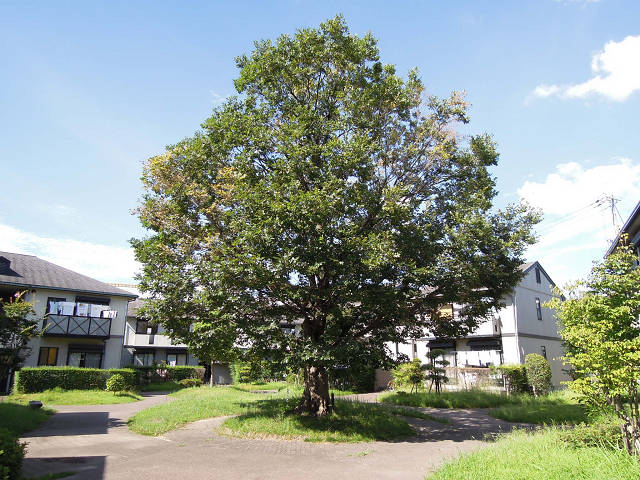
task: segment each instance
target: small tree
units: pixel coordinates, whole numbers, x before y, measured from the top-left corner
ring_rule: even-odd
[[[7,302],[0,301],[0,383],[9,376],[11,372],[20,366],[31,350],[27,346],[28,341],[36,335],[36,330],[38,322],[31,317],[34,313],[32,304],[24,301],[23,297],[25,292],[17,294]]]
[[[640,371],[640,269],[636,267],[637,259],[630,246],[621,246],[615,252],[593,268],[587,280],[567,287],[568,299],[564,302],[557,298],[548,303],[548,307],[555,309],[562,324],[560,334],[569,347],[564,358],[574,369],[575,380],[569,383],[571,389],[580,394],[589,405],[600,408],[613,407],[620,420],[626,449],[630,453],[640,454],[640,394],[639,389]]]
[[[394,380],[395,384],[399,386],[410,386],[410,393],[417,392],[419,388],[423,385],[426,377],[425,374],[426,366],[422,365],[419,359],[414,359],[413,361],[399,365],[393,372]]]
[[[542,355],[532,353],[525,356],[525,365],[527,378],[535,396],[543,395],[549,392],[551,388],[551,384],[552,374],[550,364]]]
[[[119,374],[115,374],[107,379],[106,384],[106,390],[114,393],[114,395],[123,392],[127,389],[127,384],[123,375]]]
[[[435,392],[440,394],[443,384],[448,383],[449,379],[446,375],[445,367],[450,363],[444,359],[445,350],[435,349],[429,351],[428,356],[429,360],[430,360],[426,367],[427,369],[427,377],[431,382],[429,388],[429,393],[435,386]]]

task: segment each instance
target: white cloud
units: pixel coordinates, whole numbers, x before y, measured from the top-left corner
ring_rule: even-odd
[[[61,266],[104,282],[118,282],[131,283],[135,274],[139,269],[139,264],[135,261],[132,249],[127,247],[116,247],[69,239],[44,237],[28,232],[23,231],[5,224],[0,224],[0,250],[10,252],[34,255]]]
[[[583,98],[594,95],[599,95],[615,101],[623,101],[640,88],[640,35],[633,36],[629,35],[619,42],[611,41],[605,44],[604,49],[593,56],[591,66],[594,76],[590,79],[582,83],[565,85],[553,85],[541,84],[534,89],[533,95],[545,98],[553,95],[562,98]]]
[[[518,190],[519,195],[532,205],[542,210],[544,214],[544,220],[537,228],[539,242],[530,248],[527,258],[540,260],[553,278],[560,284],[583,277],[587,274],[593,261],[601,258],[615,235],[610,208],[606,202],[596,203],[606,195],[611,195],[620,201],[617,205],[624,220],[640,198],[640,164],[624,157],[614,163],[587,168],[575,162],[566,163],[557,165],[555,172],[548,174],[542,182],[526,181]]]

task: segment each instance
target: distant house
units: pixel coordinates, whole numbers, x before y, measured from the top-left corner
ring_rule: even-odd
[[[485,367],[502,364],[522,364],[529,353],[537,353],[547,358],[551,365],[553,375],[552,384],[560,388],[561,382],[568,379],[560,359],[563,354],[562,343],[558,333],[557,321],[552,310],[543,305],[555,295],[551,289],[556,285],[541,265],[535,261],[520,266],[524,277],[510,294],[503,298],[504,307],[494,313],[492,317],[480,324],[475,331],[463,338],[453,339],[444,339],[426,335],[407,344],[392,345],[396,352],[407,355],[410,359],[417,358],[427,363],[427,353],[432,349],[441,349],[447,352],[445,357],[451,366],[464,367]],[[450,307],[454,320],[460,307],[453,304]]]
[[[634,251],[638,257],[640,262],[640,203],[639,201],[635,208],[621,229],[620,232],[607,251],[605,256],[609,256],[620,244],[624,235],[626,237],[626,241],[631,243],[633,245]]]
[[[147,300],[141,297],[130,303],[127,317],[124,340],[123,365],[149,366],[155,363],[164,363],[177,366],[187,365],[194,366],[199,365],[199,360],[190,353],[185,344],[174,343],[165,332],[161,325],[154,325],[137,313]],[[225,364],[218,364],[214,370],[215,384],[231,384],[231,376],[229,367]]]
[[[105,368],[117,368],[121,366],[122,349],[128,305],[136,295],[33,256],[0,251],[0,298],[6,300],[25,290],[24,300],[33,304],[42,334],[28,342],[31,352],[25,362],[25,366],[44,366],[48,365]],[[3,380],[0,388],[6,387],[7,378]]]

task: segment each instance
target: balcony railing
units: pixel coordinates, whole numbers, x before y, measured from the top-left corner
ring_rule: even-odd
[[[71,336],[101,338],[107,338],[110,336],[111,318],[83,317],[77,316],[55,315],[48,315],[44,323],[43,334],[51,336]]]

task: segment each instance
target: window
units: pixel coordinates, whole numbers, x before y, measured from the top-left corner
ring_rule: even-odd
[[[157,325],[152,325],[146,320],[137,320],[136,327],[136,334],[149,334],[148,330],[150,327],[151,331],[150,334],[157,334],[158,329]]]
[[[133,363],[137,366],[151,366],[155,360],[155,355],[153,351],[136,351],[134,354],[134,358]]]
[[[57,347],[41,347],[39,353],[38,366],[56,366],[57,363],[58,349]]]
[[[546,359],[547,357],[546,346],[541,346],[541,355]]]
[[[62,302],[66,302],[66,298],[56,297],[48,297],[47,304],[46,313],[57,314],[61,312],[62,308]]]
[[[89,345],[70,345],[67,358],[67,366],[89,368],[101,368],[104,348],[103,344],[91,344]]]
[[[175,366],[181,366],[186,365],[186,353],[168,353],[166,362],[168,365]]]
[[[101,368],[102,358],[102,352],[70,352],[69,355],[68,366],[88,368]]]
[[[541,282],[541,275],[540,270],[537,266],[535,269],[536,279],[536,283],[540,284]]]
[[[535,300],[536,304],[537,318],[538,320],[542,321],[542,316],[541,303],[539,298],[536,298]]]

